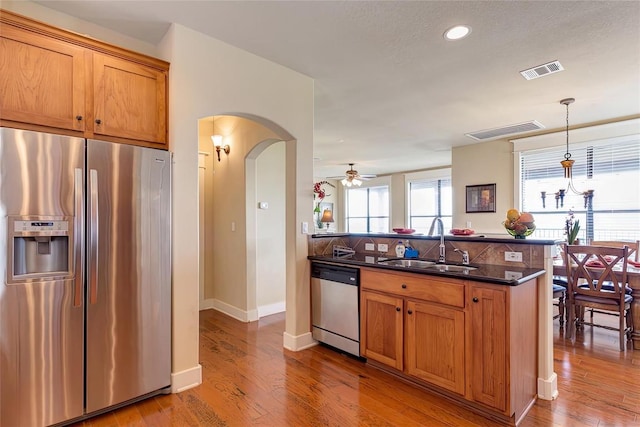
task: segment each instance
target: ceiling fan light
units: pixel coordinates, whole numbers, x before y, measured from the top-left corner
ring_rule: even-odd
[[[350,186],[350,182],[346,179],[348,178],[345,178],[341,181],[342,185],[349,186]]]
[[[352,181],[355,186],[360,186],[362,183],[362,181],[358,179],[355,179],[354,177],[353,181]]]

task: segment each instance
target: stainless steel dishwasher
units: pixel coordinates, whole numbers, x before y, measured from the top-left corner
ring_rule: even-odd
[[[317,340],[356,356],[360,357],[359,334],[359,269],[320,263],[312,262],[311,271],[312,337]]]

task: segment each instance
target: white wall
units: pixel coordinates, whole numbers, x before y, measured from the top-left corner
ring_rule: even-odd
[[[257,178],[257,199],[251,208],[257,209],[257,230],[256,301],[259,317],[283,311],[285,307],[286,285],[285,266],[285,228],[284,224],[285,212],[285,142],[279,142],[269,146],[266,150],[261,153],[256,160]],[[268,202],[268,209],[260,209],[256,206],[261,202]]]
[[[287,309],[285,339],[289,346],[295,346],[297,337],[304,336],[310,331],[306,237],[300,234],[298,225],[302,220],[311,222],[312,216],[308,208],[312,202],[312,193],[308,190],[312,185],[313,91],[313,81],[307,77],[174,23],[160,46],[163,58],[171,63],[169,84],[170,92],[170,139],[174,153],[174,299],[174,373],[198,366],[198,286],[197,221],[197,182],[198,118],[227,113],[242,113],[258,116],[279,125],[297,140],[294,145],[287,143],[286,168],[288,176],[296,177],[287,183]],[[225,209],[223,203],[215,209]],[[243,282],[232,286],[246,286]]]
[[[506,211],[513,206],[514,183],[513,176],[513,162],[512,145],[507,139],[498,140],[459,147],[454,147],[452,151],[452,181],[454,205],[453,210],[453,227],[464,227],[467,221],[471,221],[471,227],[477,233],[486,234],[497,233],[507,237],[502,222],[506,216]],[[466,205],[465,186],[470,185],[491,184],[496,183],[496,213],[465,213]]]

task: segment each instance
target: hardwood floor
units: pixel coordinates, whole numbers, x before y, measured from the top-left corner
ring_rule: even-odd
[[[203,368],[203,385],[179,394],[159,396],[77,424],[79,426],[341,426],[494,426],[494,422],[459,407],[453,403],[411,386],[357,360],[321,345],[299,352],[290,352],[283,348],[284,313],[270,316],[249,324],[240,322],[213,310],[200,312],[200,355]],[[618,351],[617,332],[587,327],[576,335],[575,343],[565,339],[555,319],[554,361],[560,395],[556,401],[538,401],[520,425],[524,427],[549,426],[640,426],[640,351]]]

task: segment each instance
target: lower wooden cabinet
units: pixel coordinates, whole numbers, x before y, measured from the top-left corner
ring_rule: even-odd
[[[475,281],[371,269],[361,269],[361,353],[363,357],[383,364],[416,381],[443,390],[467,402],[473,402],[472,408],[482,408],[514,423],[524,415],[537,396],[537,287],[535,279],[517,286],[496,285]],[[434,288],[442,291],[433,293]]]
[[[418,301],[406,300],[405,352],[406,364],[405,373],[462,395],[465,389],[464,348],[465,315],[462,310],[445,307]]]

